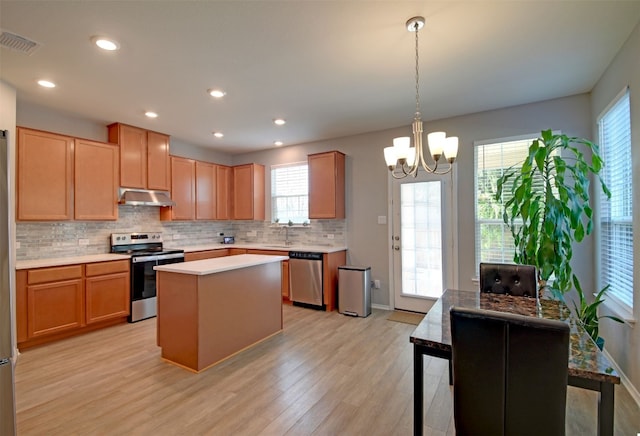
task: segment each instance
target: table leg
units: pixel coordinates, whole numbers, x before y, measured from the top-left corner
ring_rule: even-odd
[[[602,382],[601,381],[598,410],[598,436],[613,436],[614,432],[614,384]]]
[[[414,436],[421,436],[423,433],[423,416],[424,412],[423,407],[423,390],[424,386],[423,373],[423,355],[418,345],[414,345]]]

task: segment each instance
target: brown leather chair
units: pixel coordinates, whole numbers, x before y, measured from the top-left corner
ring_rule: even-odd
[[[537,278],[536,267],[531,265],[523,265],[492,263],[480,263],[480,291],[486,293],[504,294],[537,298]]]
[[[569,326],[564,322],[477,309],[465,309],[452,307],[450,313],[451,321],[455,428],[458,435],[490,436],[511,435],[523,436],[532,435],[565,435],[565,420],[569,349]]]

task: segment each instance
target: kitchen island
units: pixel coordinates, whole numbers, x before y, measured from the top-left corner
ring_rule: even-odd
[[[240,255],[164,265],[153,267],[157,272],[158,311],[157,318],[157,343],[162,349],[161,358],[196,372],[204,370],[282,331],[281,261],[289,259],[285,256],[259,255],[244,254]]]

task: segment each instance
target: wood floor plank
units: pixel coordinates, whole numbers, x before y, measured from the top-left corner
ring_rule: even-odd
[[[386,320],[388,312],[375,309],[368,318],[351,318],[334,312],[327,313],[286,305],[284,309],[284,332],[199,374],[192,373],[162,360],[156,342],[155,319],[120,325],[28,350],[19,357],[16,373],[16,397],[19,436],[44,435],[209,435],[408,435],[412,433],[413,411],[413,350],[408,338],[416,326]],[[424,363],[425,435],[455,435],[452,413],[452,393],[448,383],[448,364],[443,359],[425,358]],[[567,435],[595,435],[597,396],[592,392],[570,387],[568,397]],[[640,433],[640,410],[623,387],[616,386],[615,432],[618,436]]]

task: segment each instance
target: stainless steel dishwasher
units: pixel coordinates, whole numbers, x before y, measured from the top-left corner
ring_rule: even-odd
[[[323,298],[323,253],[291,251],[289,254],[289,270],[290,292],[290,298],[294,305],[313,308],[321,310],[325,310]]]

